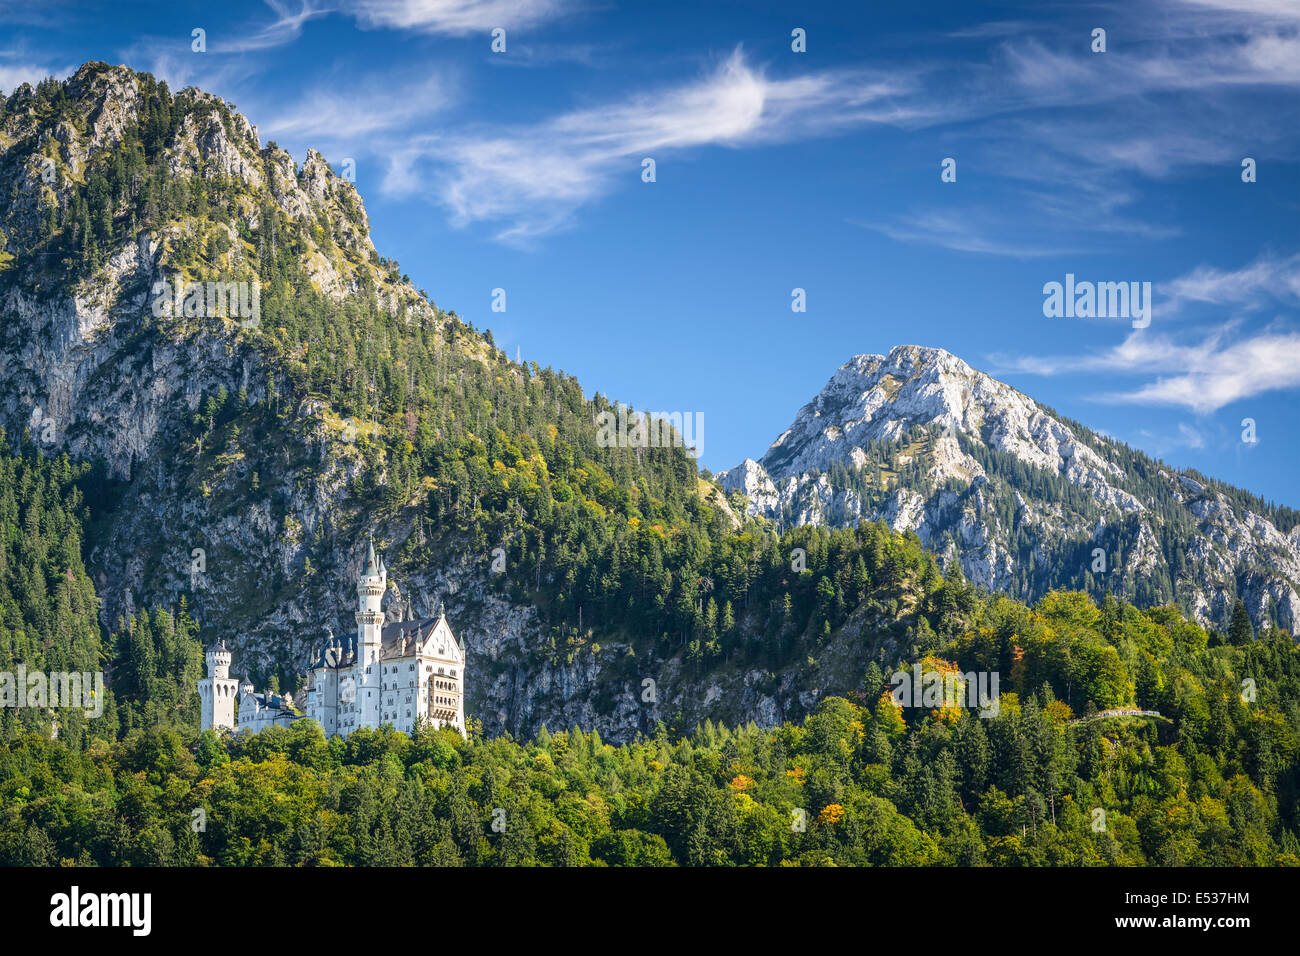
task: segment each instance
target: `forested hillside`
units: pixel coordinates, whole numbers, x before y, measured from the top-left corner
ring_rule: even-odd
[[[7,453],[0,430],[0,671],[13,675],[12,697],[0,705],[0,740],[8,741],[29,732],[56,737],[74,749],[86,747],[91,739],[112,740],[139,725],[197,727],[198,703],[195,686],[201,667],[197,628],[183,601],[177,615],[163,608],[121,621],[111,636],[102,629],[97,616],[99,600],[83,565],[82,550],[89,511],[77,483],[87,478],[87,467],[71,465],[65,454],[51,460],[28,444],[17,457]],[[96,707],[86,698],[87,707],[101,712],[95,717],[78,708],[55,709],[24,706],[18,699],[18,667],[29,673],[105,674],[108,685]]]
[[[100,672],[103,662],[95,590],[84,569],[82,556],[84,507],[74,483],[83,470],[72,466],[66,456],[47,461],[29,446],[23,456],[13,457],[0,447],[0,672],[14,672],[20,663],[31,671]],[[48,711],[15,707],[13,701],[0,708],[0,733],[6,741],[27,730],[47,735],[53,730],[53,715]],[[63,739],[75,747],[84,743],[85,716],[76,710],[58,715],[58,729]],[[0,429],[0,446],[5,442]]]
[[[816,673],[821,655],[856,675],[843,697],[822,697],[802,723],[733,727],[707,720],[688,730],[658,724],[632,742],[616,747],[581,729],[541,733],[527,742],[484,735],[476,719],[469,741],[450,731],[363,732],[327,741],[313,721],[235,739],[197,732],[198,633],[188,610],[144,612],[121,624],[102,650],[94,589],[81,567],[79,550],[88,513],[75,483],[88,475],[29,446],[19,458],[0,453],[2,669],[109,668],[113,688],[102,718],[59,710],[57,739],[48,710],[0,710],[0,864],[208,864],[669,865],[1154,864],[1299,865],[1300,653],[1289,634],[1254,632],[1242,608],[1227,636],[1206,632],[1172,607],[1141,611],[1108,597],[1099,606],[1083,593],[1055,592],[1032,608],[1003,597],[980,596],[958,576],[946,581],[916,541],[871,524],[851,532],[801,528],[781,542],[768,538],[760,573],[727,578],[727,552],[711,553],[725,595],[789,587],[764,619],[765,641],[733,643],[732,606],[726,599],[717,631],[673,633],[695,669],[720,656],[777,665],[804,654],[801,669]],[[889,676],[916,665],[926,674],[999,673],[996,716],[958,705],[896,707]],[[794,547],[805,549],[809,571],[788,576],[780,560]],[[653,642],[659,611],[627,618]],[[611,598],[634,603],[635,591]]]
[[[802,723],[730,729],[708,721],[680,740],[663,730],[619,747],[578,729],[543,733],[529,742],[422,730],[413,735],[367,730],[327,741],[313,721],[232,740],[163,724],[79,750],[33,733],[13,738],[0,751],[0,863],[135,865],[979,865],[1300,865],[1296,796],[1300,778],[1300,657],[1291,638],[1275,634],[1228,646],[1168,609],[1145,613],[1111,602],[1099,609],[1083,594],[1058,594],[1031,610],[1001,598],[977,608],[968,629],[923,658],[925,669],[1007,667],[998,714],[987,719],[966,708],[895,708],[876,664],[868,666],[855,699],[825,698]],[[1109,716],[1095,712],[1099,703],[1136,705],[1160,716]]]

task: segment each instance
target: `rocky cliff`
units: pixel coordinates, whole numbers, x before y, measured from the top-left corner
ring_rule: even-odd
[[[1083,587],[1095,593],[1107,589],[1144,603],[1177,601],[1201,623],[1222,626],[1238,594],[1259,624],[1272,619],[1292,629],[1300,611],[1300,530],[1293,513],[1272,507],[1239,490],[1170,467],[1062,417],[942,349],[904,345],[885,355],[857,355],[839,369],[757,462],[751,458],[718,476],[724,489],[745,495],[747,511],[789,525],[851,526],[863,520],[883,520],[896,530],[911,531],[979,586],[1033,599],[1052,587]]]

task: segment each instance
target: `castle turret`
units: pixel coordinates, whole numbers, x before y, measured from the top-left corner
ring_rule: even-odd
[[[230,676],[231,654],[222,641],[207,650],[205,654],[208,676],[197,683],[201,701],[201,730],[224,728],[233,732],[236,728],[235,709],[238,685]]]
[[[321,648],[319,657],[308,676],[306,705],[307,716],[317,721],[328,737],[338,733],[339,685],[338,667],[342,658],[342,651],[338,639],[327,629],[327,637]]]
[[[357,613],[356,698],[355,706],[359,725],[378,726],[381,708],[382,670],[380,663],[384,617],[382,601],[386,588],[386,572],[381,559],[377,560],[372,537],[369,542],[367,560],[357,585],[359,604]]]
[[[216,645],[207,650],[205,656],[208,667],[208,676],[223,679],[229,679],[232,656],[222,640]]]
[[[358,663],[368,664],[378,660],[384,616],[382,610],[382,600],[386,590],[386,572],[381,559],[377,561],[372,539],[369,544],[367,562],[358,581],[357,588],[359,607],[356,616],[358,627]]]

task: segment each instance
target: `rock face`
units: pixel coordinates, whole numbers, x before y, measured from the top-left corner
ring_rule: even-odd
[[[976,584],[1030,599],[1055,586],[1107,587],[1136,601],[1177,601],[1203,624],[1223,626],[1234,598],[1242,596],[1258,625],[1270,619],[1294,631],[1300,609],[1300,527],[1287,524],[1286,516],[1238,490],[1175,470],[1063,418],[942,349],[903,345],[884,355],[857,355],[840,368],[757,462],[751,458],[717,476],[726,491],[745,495],[747,511],[786,525],[853,525],[863,520],[882,520],[898,531],[912,531]]]

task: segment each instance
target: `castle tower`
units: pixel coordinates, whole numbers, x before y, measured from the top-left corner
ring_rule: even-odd
[[[359,607],[355,616],[357,624],[356,693],[357,726],[379,727],[382,695],[382,667],[380,663],[384,617],[382,601],[386,588],[386,570],[381,559],[376,560],[372,537],[369,543],[367,561],[357,584]]]
[[[246,675],[238,686],[237,698],[239,702],[238,718],[242,720],[243,727],[253,729],[254,718],[256,710],[255,689],[250,677]]]
[[[233,732],[236,728],[235,717],[235,708],[238,686],[238,682],[228,676],[232,657],[222,640],[205,652],[208,677],[199,681],[198,685],[201,701],[201,730],[224,728]]]

